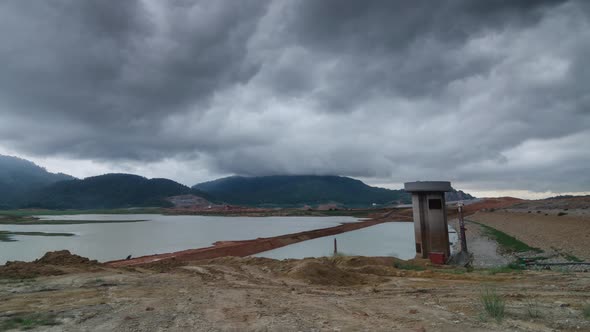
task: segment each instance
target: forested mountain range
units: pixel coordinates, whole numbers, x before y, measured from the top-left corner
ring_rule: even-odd
[[[235,176],[223,178],[208,182],[197,184],[193,188],[207,193],[219,200],[232,204],[261,206],[295,206],[334,203],[349,207],[368,206],[375,204],[383,205],[411,203],[411,196],[403,190],[394,190],[369,186],[361,181],[352,178],[339,176],[293,175],[286,176],[278,175],[276,176],[248,177]],[[474,197],[461,191],[447,192],[447,200],[468,199]]]
[[[279,207],[331,204],[348,207],[366,207],[374,204],[383,205],[410,203],[410,195],[404,191],[373,187],[353,178],[338,176],[296,175],[285,175],[254,177],[233,176],[195,185],[191,188],[171,180],[162,178],[151,179],[131,174],[108,174],[80,179],[61,173],[52,173],[34,163],[20,158],[0,155],[0,209],[29,208],[64,209],[99,209],[141,207],[168,207],[173,204],[166,198],[182,195],[194,195],[218,204]],[[473,197],[460,191],[447,193],[447,200],[468,199]]]

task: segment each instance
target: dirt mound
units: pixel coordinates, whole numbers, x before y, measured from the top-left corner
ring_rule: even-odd
[[[368,282],[367,277],[354,272],[349,272],[340,268],[336,265],[327,261],[309,260],[303,260],[293,266],[287,274],[291,278],[302,280],[312,284],[326,285],[345,286],[364,284]]]
[[[100,270],[100,264],[95,260],[91,260],[87,258],[72,254],[66,249],[61,251],[48,252],[42,257],[32,262],[11,261],[7,262],[4,266],[0,266],[0,278],[21,279],[65,274],[70,272],[91,271],[96,269]]]
[[[96,260],[91,260],[85,257],[79,256],[71,253],[67,250],[58,251],[48,252],[42,257],[34,261],[35,264],[51,265],[60,266],[67,266],[90,265],[100,265]]]
[[[24,279],[35,278],[41,276],[48,276],[65,274],[65,272],[57,268],[51,266],[39,265],[32,263],[16,261],[8,261],[5,266],[0,266],[0,279]]]
[[[378,276],[401,276],[404,274],[393,266],[373,265],[368,265],[352,269],[351,270],[359,273]]]
[[[189,264],[185,261],[181,261],[174,258],[170,258],[172,259],[167,259],[159,261],[143,264],[137,266],[139,267],[155,271],[162,273],[171,271],[179,267]]]
[[[522,202],[524,201],[518,198],[510,197],[500,197],[496,198],[485,198],[478,202],[464,206],[465,215],[469,215],[481,210],[485,211],[506,208]]]
[[[352,256],[345,256],[341,257],[330,258],[332,259],[336,265],[346,267],[352,267],[375,266],[389,266],[393,267],[395,263],[403,262],[402,260],[392,257],[374,257]]]
[[[247,265],[260,265],[270,267],[281,264],[281,261],[269,258],[257,257],[253,257],[249,256],[245,257],[225,256],[227,257],[222,257],[210,259],[201,260],[190,263],[197,265],[217,265],[238,266],[246,264]]]

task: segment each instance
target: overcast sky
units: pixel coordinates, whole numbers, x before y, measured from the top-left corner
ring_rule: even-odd
[[[48,0],[42,1],[2,0],[0,6],[0,153],[28,158],[50,169],[82,177],[110,172],[129,172],[151,177],[167,177],[189,185],[226,175],[333,174],[355,177],[380,186],[398,188],[404,181],[436,179],[453,181],[454,186],[481,195],[513,194],[523,197],[538,197],[555,193],[590,191],[590,1],[478,0],[420,1],[266,0],[195,0],[159,1]]]

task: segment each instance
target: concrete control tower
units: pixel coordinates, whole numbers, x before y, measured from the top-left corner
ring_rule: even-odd
[[[416,257],[425,258],[429,258],[429,253],[435,253],[444,255],[445,260],[450,257],[449,241],[445,200],[445,192],[452,191],[450,182],[444,181],[406,182],[405,183],[405,191],[412,193],[412,200],[416,248]]]

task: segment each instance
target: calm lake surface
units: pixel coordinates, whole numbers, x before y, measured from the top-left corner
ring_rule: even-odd
[[[344,222],[355,222],[359,219],[352,217],[227,217],[205,216],[170,216],[147,214],[149,215],[85,215],[41,216],[40,219],[59,220],[148,220],[144,222],[103,223],[62,225],[0,225],[0,230],[30,232],[73,233],[77,236],[66,237],[32,236],[14,236],[15,242],[0,242],[0,265],[10,260],[30,261],[41,257],[45,252],[66,249],[76,254],[101,261],[106,261],[125,258],[129,255],[138,256],[211,246],[213,242],[221,240],[243,240],[274,236],[334,226]]]
[[[410,259],[415,257],[414,224],[411,222],[390,222],[376,225],[358,230],[310,240],[275,249],[254,255],[258,257],[264,257],[277,259],[314,257],[331,256],[334,250],[334,239],[337,239],[338,252],[345,255],[364,256],[391,256],[403,259]],[[458,237],[454,230],[449,227],[449,239],[451,243],[455,243]]]
[[[101,261],[122,259],[130,255],[134,257],[210,246],[214,242],[222,240],[246,240],[261,237],[269,237],[310,230],[335,226],[345,222],[355,222],[359,219],[352,217],[237,217],[140,215],[84,215],[40,216],[42,220],[148,220],[143,222],[127,222],[60,225],[0,225],[0,230],[28,232],[72,233],[76,236],[64,237],[42,236],[14,236],[15,242],[0,242],[0,265],[10,260],[31,261],[40,257],[48,251],[67,249],[76,254]],[[392,256],[404,259],[413,258],[415,254],[413,222],[391,222],[336,235],[306,241],[261,253],[254,256],[279,259],[330,256],[333,252],[333,238],[338,239],[338,252],[348,255],[379,256]],[[457,239],[456,233],[450,233],[450,240],[453,244]]]

